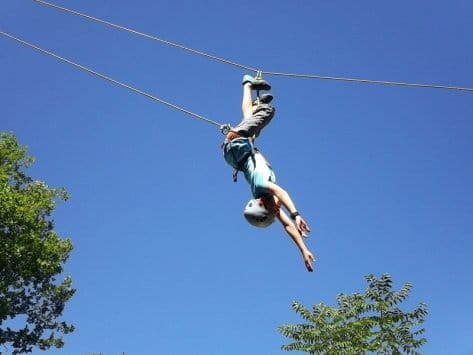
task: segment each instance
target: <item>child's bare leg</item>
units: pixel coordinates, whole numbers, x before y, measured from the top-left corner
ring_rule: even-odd
[[[243,89],[242,108],[243,118],[247,118],[251,116],[253,114],[252,97],[252,87],[251,83],[248,82],[243,85]]]

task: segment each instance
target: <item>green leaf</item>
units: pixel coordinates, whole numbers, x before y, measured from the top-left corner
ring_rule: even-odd
[[[410,283],[404,284],[399,291],[392,290],[393,281],[389,274],[383,274],[379,279],[372,275],[364,276],[369,286],[363,294],[357,293],[349,295],[339,293],[336,297],[337,309],[324,304],[314,304],[310,310],[298,302],[293,302],[292,308],[308,323],[298,324],[285,324],[277,329],[284,336],[296,342],[281,346],[283,350],[307,352],[311,354],[363,354],[367,352],[375,352],[379,354],[400,354],[401,352],[417,354],[416,349],[424,345],[428,341],[424,338],[416,338],[424,333],[425,328],[415,328],[423,323],[427,314],[427,307],[423,302],[411,312],[402,311],[397,305],[406,300],[412,288]]]
[[[14,354],[28,352],[35,346],[43,350],[53,347],[62,347],[64,343],[62,336],[74,330],[73,326],[57,320],[62,314],[66,303],[74,294],[71,277],[67,277],[61,282],[56,281],[56,276],[63,272],[64,264],[73,248],[70,240],[60,238],[54,231],[54,222],[51,216],[55,208],[57,201],[66,200],[69,196],[63,188],[49,188],[44,182],[32,180],[24,171],[33,164],[34,158],[26,156],[27,148],[19,145],[13,133],[1,133],[0,138],[0,344],[12,346]],[[17,330],[13,330],[4,324],[6,320],[17,318],[25,319],[24,326]]]

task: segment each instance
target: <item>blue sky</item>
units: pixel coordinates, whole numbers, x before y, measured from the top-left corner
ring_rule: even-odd
[[[471,270],[473,186],[472,144],[473,93],[466,92],[268,76],[278,114],[256,143],[273,164],[280,184],[288,190],[313,230],[307,244],[317,258],[314,273],[307,273],[297,249],[277,224],[263,231],[249,226],[242,217],[242,210],[251,193],[243,178],[235,185],[219,148],[223,137],[214,126],[116,86],[1,36],[0,41],[0,75],[3,83],[0,99],[0,131],[13,131],[37,161],[28,173],[53,187],[64,186],[73,198],[59,205],[54,215],[59,235],[72,238],[75,248],[66,266],[77,290],[63,317],[78,329],[66,338],[66,348],[48,353],[75,354],[193,354],[200,355],[283,354],[279,347],[288,341],[275,330],[281,324],[301,321],[290,307],[293,299],[308,306],[322,302],[334,305],[336,293],[362,292],[366,287],[363,275],[391,273],[397,289],[407,280],[415,285],[405,309],[426,301],[429,311],[424,354],[472,354]],[[248,1],[189,1],[59,1],[55,3],[261,70],[473,87],[473,49],[471,36],[473,3],[463,0],[445,2],[419,1]],[[240,120],[241,78],[246,71],[51,9],[27,0],[5,0],[0,3],[0,29],[4,31],[218,122],[235,124]]]

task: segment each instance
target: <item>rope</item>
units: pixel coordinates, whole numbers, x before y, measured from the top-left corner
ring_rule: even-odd
[[[340,77],[324,76],[314,75],[296,74],[273,72],[262,71],[262,74],[277,76],[282,76],[315,79],[330,80],[352,82],[390,85],[405,86],[425,88],[444,89],[450,90],[469,91],[473,92],[473,88],[441,85],[429,84],[412,83],[391,81],[377,80],[361,79]]]
[[[172,46],[179,48],[183,50],[209,58],[218,61],[231,65],[235,66],[239,68],[251,71],[257,71],[256,69],[242,65],[238,63],[203,52],[172,42],[141,32],[101,19],[73,10],[63,7],[41,0],[32,0],[43,5],[58,9],[75,15],[113,27],[150,39]]]
[[[250,71],[258,72],[257,69],[247,66],[197,50],[138,31],[107,21],[73,10],[50,3],[43,0],[32,0],[38,3],[47,6],[82,17],[141,36],[175,47],[179,48],[183,50],[234,66]],[[411,83],[391,81],[377,80],[363,79],[339,77],[304,74],[287,73],[281,72],[261,71],[262,74],[277,76],[281,76],[301,78],[328,80],[363,83],[389,85],[413,87],[451,90],[466,91],[473,92],[473,88],[453,86],[430,84]]]
[[[2,31],[0,31],[0,34],[43,53],[53,57],[69,64],[87,72],[108,81],[125,88],[163,104],[192,116],[199,119],[214,125],[218,126],[223,130],[226,126],[219,123],[210,119],[190,111],[166,101],[152,95],[148,93],[133,87],[86,67],[76,63],[70,60],[60,56],[52,52],[46,50],[20,39]]]

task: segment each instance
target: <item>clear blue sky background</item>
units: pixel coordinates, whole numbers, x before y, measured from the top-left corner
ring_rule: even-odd
[[[219,148],[223,137],[216,127],[97,78],[1,36],[0,41],[0,131],[13,131],[37,161],[28,174],[55,187],[64,186],[73,198],[59,205],[54,215],[59,235],[72,238],[75,248],[66,266],[66,273],[72,275],[77,292],[68,305],[63,317],[78,329],[66,339],[65,349],[50,354],[180,354],[212,355],[281,354],[280,346],[288,341],[275,330],[281,324],[301,321],[290,307],[293,299],[308,306],[322,302],[335,305],[335,294],[365,291],[364,275],[391,273],[397,289],[407,280],[415,286],[404,309],[409,310],[422,301],[428,303],[426,354],[473,354],[471,294],[472,290],[473,112],[473,92],[464,92],[266,76],[273,86],[277,115],[257,143],[273,164],[281,185],[288,189],[313,231],[307,243],[317,258],[314,274],[306,272],[298,250],[277,224],[264,231],[248,226],[241,212],[251,193],[243,178],[235,185]],[[73,1],[59,0],[55,3],[262,70],[473,87],[473,3],[467,0],[421,1],[208,1]],[[0,3],[0,29],[216,121],[235,123],[240,120],[241,80],[243,70],[54,10],[28,0],[5,0]]]

